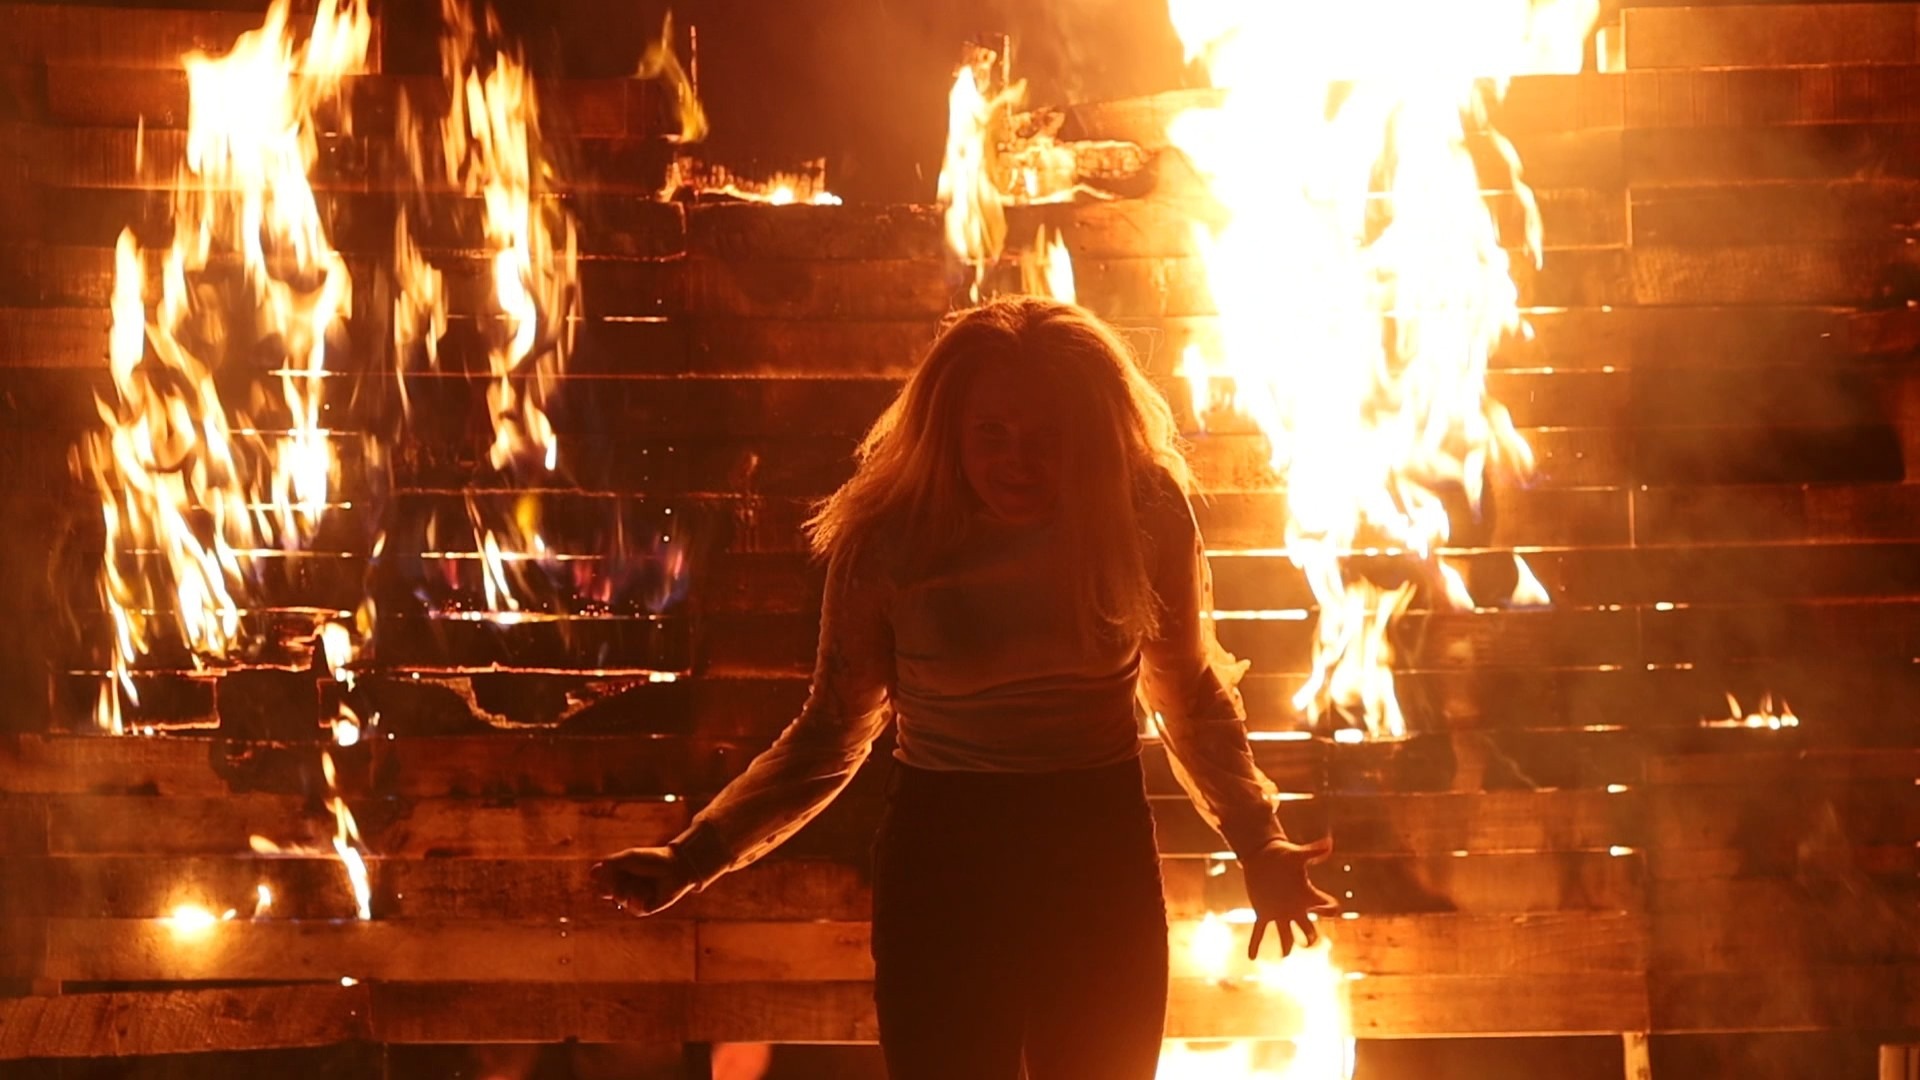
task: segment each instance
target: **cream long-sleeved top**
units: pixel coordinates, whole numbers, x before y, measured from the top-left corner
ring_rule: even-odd
[[[951,560],[902,582],[882,544],[865,544],[855,556],[829,559],[817,657],[808,700],[774,744],[719,793],[673,844],[703,885],[770,852],[824,808],[846,785],[887,723],[889,703],[898,723],[895,757],[911,766],[942,770],[1033,772],[1093,767],[1124,761],[1141,751],[1135,691],[1143,692],[1178,779],[1204,816],[1243,858],[1285,835],[1273,812],[1275,789],[1251,758],[1240,697],[1211,662],[1211,580],[1191,507],[1169,480],[1165,494],[1142,509],[1154,585],[1165,610],[1152,641],[1126,641],[1093,632],[1071,599],[1069,567],[1074,556],[1050,525],[1018,527],[977,518]]]

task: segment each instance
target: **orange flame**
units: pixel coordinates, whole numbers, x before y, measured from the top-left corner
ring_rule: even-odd
[[[441,161],[448,179],[465,195],[481,199],[496,331],[490,334],[488,402],[494,436],[488,458],[494,469],[517,470],[533,462],[549,473],[558,467],[558,441],[547,410],[569,357],[580,310],[577,236],[571,215],[550,197],[553,174],[541,156],[537,96],[525,63],[517,52],[497,50],[484,74],[479,66],[478,31],[466,6],[456,0],[443,0],[442,63],[450,90],[449,109],[440,126]],[[404,212],[396,228],[395,336],[404,403],[404,375],[415,341],[425,341],[430,363],[437,363],[435,344],[446,331],[446,297],[441,275],[418,253]],[[425,156],[406,121],[411,109],[404,111],[402,147],[419,182],[424,182]],[[496,16],[489,9],[486,28],[489,39],[501,36]]]
[[[1728,692],[1726,696],[1729,712],[1728,717],[1702,721],[1702,725],[1708,727],[1728,727],[1779,730],[1798,727],[1800,722],[1789,704],[1783,698],[1776,703],[1773,693],[1763,693],[1756,710],[1743,709],[1734,693]]]
[[[969,294],[978,303],[986,275],[1004,250],[1007,230],[1002,192],[996,180],[996,132],[1003,126],[1007,110],[1024,96],[1025,83],[1016,83],[988,96],[996,56],[992,50],[975,48],[960,68],[950,91],[946,149],[938,184],[938,200],[944,208],[944,229],[948,247],[975,272]]]
[[[1052,229],[1050,242],[1048,228],[1042,224],[1037,232],[1033,247],[1021,256],[1022,290],[1032,295],[1048,297],[1068,303],[1076,303],[1077,293],[1071,256],[1062,231]]]
[[[323,419],[328,340],[350,308],[351,281],[324,228],[307,176],[317,156],[316,113],[337,94],[341,77],[362,69],[372,29],[363,0],[321,0],[305,43],[297,52],[287,32],[287,4],[278,0],[258,29],[241,35],[224,57],[191,53],[184,59],[191,101],[185,160],[174,186],[172,243],[161,259],[161,295],[150,320],[143,297],[147,267],[131,230],[123,231],[116,249],[109,356],[114,393],[97,404],[105,428],[82,444],[75,461],[100,491],[106,543],[100,585],[113,627],[112,684],[95,713],[103,728],[124,731],[119,698],[138,704],[130,669],[155,646],[163,625],[176,632],[196,665],[227,661],[241,643],[241,605],[249,589],[249,561],[304,545],[325,509],[337,463]],[[215,371],[235,367],[260,343],[278,350],[279,401],[260,394],[240,403],[223,401]],[[224,288],[237,258],[240,289]]]
[[[1186,940],[1187,961],[1208,980],[1286,999],[1298,1016],[1298,1032],[1284,1056],[1262,1052],[1271,1048],[1256,1040],[1167,1040],[1159,1060],[1156,1080],[1351,1080],[1355,1052],[1344,984],[1351,978],[1333,960],[1333,946],[1323,938],[1315,947],[1299,947],[1285,960],[1244,960],[1244,940],[1254,916],[1249,908],[1220,913],[1209,912]]]
[[[1425,566],[1439,596],[1450,606],[1471,606],[1463,581],[1437,557],[1450,535],[1446,496],[1455,492],[1478,514],[1488,472],[1529,478],[1534,458],[1504,407],[1486,392],[1488,358],[1503,340],[1524,330],[1512,270],[1469,147],[1473,138],[1488,138],[1508,167],[1507,183],[1525,213],[1524,257],[1539,262],[1540,218],[1512,147],[1487,125],[1487,112],[1514,73],[1578,66],[1594,0],[1547,0],[1531,5],[1333,5],[1314,8],[1172,0],[1169,13],[1191,56],[1202,60],[1223,97],[1219,108],[1188,111],[1173,123],[1169,136],[1190,158],[1226,214],[1224,227],[1196,232],[1219,319],[1220,348],[1190,352],[1181,365],[1199,414],[1217,402],[1216,386],[1269,437],[1273,469],[1286,480],[1288,554],[1305,574],[1320,607],[1312,674],[1294,701],[1318,723],[1357,714],[1373,735],[1404,735],[1405,723],[1394,697],[1389,624],[1411,601],[1412,585],[1374,585],[1347,561],[1357,551],[1405,555]],[[1546,591],[1525,571],[1520,603],[1544,603]]]
[[[702,141],[710,130],[704,108],[699,100],[696,77],[680,61],[675,51],[672,15],[670,10],[665,13],[660,38],[646,45],[639,62],[635,78],[660,80],[666,83],[674,97],[679,126],[675,140],[683,144]]]

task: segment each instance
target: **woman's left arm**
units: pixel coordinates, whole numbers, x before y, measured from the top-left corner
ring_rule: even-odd
[[[1258,916],[1248,955],[1255,955],[1269,921],[1278,922],[1283,955],[1292,949],[1291,923],[1298,923],[1310,945],[1318,936],[1307,914],[1333,910],[1334,900],[1307,881],[1306,867],[1331,853],[1328,840],[1302,846],[1290,842],[1272,810],[1278,791],[1256,765],[1246,735],[1244,706],[1237,691],[1222,678],[1213,661],[1211,576],[1192,509],[1176,489],[1148,515],[1155,541],[1154,585],[1161,604],[1160,629],[1142,648],[1143,689],[1157,730],[1166,745],[1174,773],[1205,818],[1223,835],[1242,863],[1251,900]]]

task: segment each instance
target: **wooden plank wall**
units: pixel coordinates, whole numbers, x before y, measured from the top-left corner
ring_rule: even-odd
[[[928,207],[661,206],[645,197],[661,159],[647,90],[619,80],[551,86],[570,122],[571,204],[583,223],[586,322],[556,416],[577,491],[539,496],[548,520],[667,527],[693,568],[674,602],[591,624],[448,636],[389,612],[378,665],[357,690],[391,737],[332,752],[371,853],[375,919],[360,923],[331,856],[252,857],[249,835],[324,849],[333,828],[318,767],[319,703],[336,689],[310,673],[266,668],[218,679],[159,669],[141,676],[153,739],[84,735],[99,614],[87,606],[100,529],[64,462],[103,382],[112,238],[125,223],[158,243],[186,100],[173,57],[246,24],[225,15],[7,8],[12,99],[0,137],[0,454],[10,618],[0,621],[10,736],[0,747],[1,979],[68,993],[0,1000],[0,1059],[376,1042],[871,1040],[864,861],[876,799],[874,770],[786,852],[658,921],[613,918],[584,884],[594,854],[668,836],[789,719],[804,693],[818,589],[795,528],[807,504],[847,475],[847,453],[959,294]],[[1907,369],[1920,332],[1917,5],[1875,4],[1624,10],[1627,72],[1516,81],[1502,116],[1546,211],[1547,265],[1525,283],[1537,337],[1500,355],[1492,382],[1543,459],[1537,483],[1495,492],[1492,522],[1460,532],[1475,548],[1523,548],[1556,601],[1549,612],[1502,611],[1506,557],[1465,552],[1484,611],[1410,615],[1402,690],[1418,733],[1393,745],[1294,739],[1286,700],[1304,675],[1311,624],[1291,619],[1227,620],[1222,638],[1255,665],[1246,685],[1261,762],[1295,798],[1283,810],[1302,836],[1331,830],[1341,851],[1328,877],[1354,917],[1331,925],[1359,1036],[1776,1032],[1918,1027],[1912,893],[1920,818],[1914,727],[1920,611],[1920,390]],[[1178,210],[1140,200],[1045,211],[1067,233],[1084,303],[1122,324],[1179,409],[1188,409],[1172,364],[1212,316]],[[1255,435],[1214,431],[1194,443],[1223,609],[1307,608],[1300,579],[1275,557],[1280,518]],[[356,83],[357,134],[328,139],[319,182],[358,280],[371,282],[390,242],[393,79]],[[470,330],[448,341],[449,377],[417,380],[427,416],[396,453],[385,520],[414,521],[457,495],[480,455],[463,370],[485,366]],[[1235,875],[1149,750],[1177,940],[1209,909],[1238,905]],[[1298,1019],[1286,1002],[1211,983],[1177,951],[1170,1035],[1282,1037]],[[369,523],[348,513],[322,540],[339,550],[273,582],[266,607],[352,606],[368,576],[352,545]],[[481,309],[474,208],[444,199],[424,241],[454,283],[456,328]],[[1750,708],[1768,691],[1793,703],[1795,731],[1705,729],[1731,692]],[[388,382],[378,331],[356,328],[340,399]],[[242,916],[183,941],[159,917],[183,901]],[[271,918],[247,919],[258,884],[274,889]],[[343,445],[348,487],[370,481]]]

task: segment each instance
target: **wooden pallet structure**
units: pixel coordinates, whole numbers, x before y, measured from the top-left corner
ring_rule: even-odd
[[[666,839],[793,716],[807,688],[820,587],[797,533],[807,505],[849,474],[849,452],[963,291],[931,208],[661,204],[650,197],[658,101],[633,80],[581,80],[542,88],[570,125],[586,316],[556,417],[576,489],[540,494],[551,520],[616,518],[676,530],[692,568],[657,612],[501,629],[426,627],[394,612],[361,690],[383,716],[376,738],[331,750],[338,786],[320,776],[326,677],[271,656],[247,672],[140,671],[151,738],[84,734],[100,663],[65,640],[102,642],[90,577],[102,540],[93,498],[65,461],[103,386],[114,236],[128,223],[157,243],[186,115],[180,52],[230,41],[252,15],[0,5],[13,105],[0,129],[0,508],[6,523],[1,673],[11,698],[0,750],[0,1061],[386,1042],[871,1042],[867,854],[882,761],[784,851],[657,920],[620,917],[592,895],[585,868],[604,851]],[[1490,521],[1458,535],[1476,593],[1502,595],[1518,547],[1553,594],[1551,610],[1412,611],[1400,687],[1417,731],[1399,742],[1349,744],[1296,736],[1288,700],[1308,673],[1309,620],[1224,619],[1222,641],[1253,664],[1245,689],[1260,762],[1283,788],[1289,828],[1339,845],[1325,881],[1349,912],[1327,925],[1357,1037],[1628,1034],[1759,1033],[1920,1029],[1916,878],[1920,863],[1920,485],[1920,245],[1920,4],[1626,7],[1624,72],[1516,79],[1500,116],[1545,212],[1546,266],[1522,286],[1537,337],[1498,356],[1491,384],[1542,459],[1534,485],[1495,491]],[[1148,198],[1018,211],[1065,229],[1083,304],[1121,325],[1182,415],[1192,414],[1174,364],[1213,319],[1184,216],[1167,201]],[[1223,610],[1304,611],[1312,598],[1281,555],[1281,506],[1255,433],[1195,433],[1202,520]],[[350,263],[372,267],[392,245],[391,75],[355,80],[356,134],[329,140],[316,180]],[[464,497],[477,352],[453,336],[412,443],[396,451],[386,513],[402,519]],[[1150,745],[1148,762],[1176,940],[1240,900],[1234,872]],[[1197,969],[1176,946],[1169,1037],[1288,1038],[1301,1020],[1288,1000]],[[353,607],[368,577],[351,512],[280,585],[288,611]],[[422,241],[450,276],[457,324],[481,309],[472,208],[451,197]],[[372,919],[356,919],[324,800],[337,789],[371,852]],[[1164,100],[1075,109],[1081,134],[1152,143]],[[1797,729],[1720,726],[1729,692],[1748,708],[1768,693],[1793,705]],[[165,917],[182,902],[239,915],[195,931]],[[392,377],[349,360],[342,386]],[[255,855],[256,834],[308,854]]]

